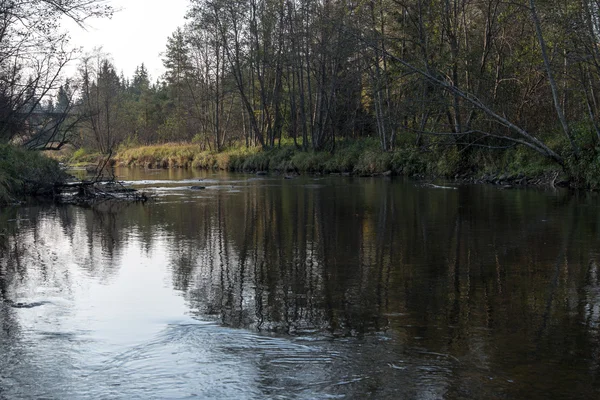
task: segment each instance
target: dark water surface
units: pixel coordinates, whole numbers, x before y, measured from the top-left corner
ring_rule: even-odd
[[[525,399],[600,398],[600,196],[536,190],[508,190],[479,186],[440,189],[397,180],[353,178],[303,178],[262,177],[177,171],[120,170],[120,176],[158,197],[147,204],[104,204],[94,208],[43,206],[0,209],[0,399],[165,399],[170,398],[275,399]],[[205,190],[190,190],[191,185],[207,186]]]

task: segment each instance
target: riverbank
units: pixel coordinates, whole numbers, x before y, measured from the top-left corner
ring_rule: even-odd
[[[8,145],[0,145],[0,205],[4,205],[21,201],[28,196],[51,195],[55,184],[64,181],[67,177],[57,161],[43,155],[38,152],[29,151]]]
[[[505,151],[478,150],[462,153],[452,147],[420,149],[408,146],[388,152],[381,151],[377,141],[372,140],[337,142],[335,152],[320,152],[304,151],[290,144],[272,149],[233,147],[220,152],[203,151],[199,145],[184,143],[174,143],[124,148],[119,149],[113,159],[113,163],[122,166],[150,168],[191,168],[245,172],[266,171],[285,174],[337,174],[361,176],[403,176],[421,179],[445,179],[459,182],[482,183],[506,186],[520,186],[543,185],[583,188],[596,190],[600,188],[600,177],[596,160],[583,157],[577,163],[573,162],[564,168],[525,148],[515,148]],[[99,156],[80,149],[67,161],[75,165],[97,164]]]

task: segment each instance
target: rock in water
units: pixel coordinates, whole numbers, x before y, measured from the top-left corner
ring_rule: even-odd
[[[6,300],[6,304],[7,303],[13,308],[32,308],[41,306],[47,304],[52,304],[48,301],[41,301],[28,303],[22,302],[15,302],[11,300]]]

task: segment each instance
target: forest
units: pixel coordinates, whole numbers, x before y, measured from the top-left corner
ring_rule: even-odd
[[[456,177],[495,172],[524,175],[556,171],[578,186],[597,188],[600,184],[599,142],[600,138],[600,0],[515,0],[382,0],[362,1],[298,0],[190,0],[185,24],[171,34],[162,56],[166,74],[151,80],[142,59],[133,76],[127,78],[101,49],[82,55],[68,49],[68,38],[60,29],[56,16],[65,15],[84,25],[88,17],[109,16],[113,11],[105,2],[77,0],[47,1],[0,1],[0,142],[34,150],[80,149],[75,154],[90,153],[114,156],[145,146],[194,148],[187,161],[167,165],[241,167],[245,164],[192,163],[202,154],[217,154],[243,148],[268,159],[255,169],[269,168],[269,154],[284,161],[270,164],[284,169],[341,172],[364,170]],[[77,74],[64,76],[65,64],[78,59]],[[137,163],[130,155],[128,163]]]

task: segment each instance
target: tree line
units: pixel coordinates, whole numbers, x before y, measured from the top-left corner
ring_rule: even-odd
[[[600,134],[600,0],[522,0],[510,2],[502,0],[190,0],[186,24],[172,33],[162,57],[166,73],[153,83],[143,63],[130,78],[118,74],[116,65],[98,51],[82,59],[77,75],[58,87],[49,74],[69,58],[58,45],[48,47],[47,58],[35,56],[36,65],[15,64],[16,35],[8,42],[0,29],[2,85],[1,96],[2,140],[16,140],[34,148],[48,148],[68,141],[107,153],[125,141],[142,144],[178,141],[197,142],[203,149],[218,151],[234,143],[271,148],[287,141],[301,149],[333,152],[340,140],[376,137],[382,152],[408,146],[424,151],[440,149],[465,157],[479,149],[500,150],[523,146],[563,166],[584,157],[595,158]],[[32,30],[42,40],[59,42],[52,22]],[[36,107],[47,110],[47,122],[26,123]],[[90,15],[107,11],[93,2],[95,8],[86,10]],[[46,101],[51,87],[58,88],[51,101]],[[2,1],[0,8],[5,6],[29,2]],[[68,0],[75,5],[91,4],[80,0]],[[3,11],[5,24],[11,14]]]

